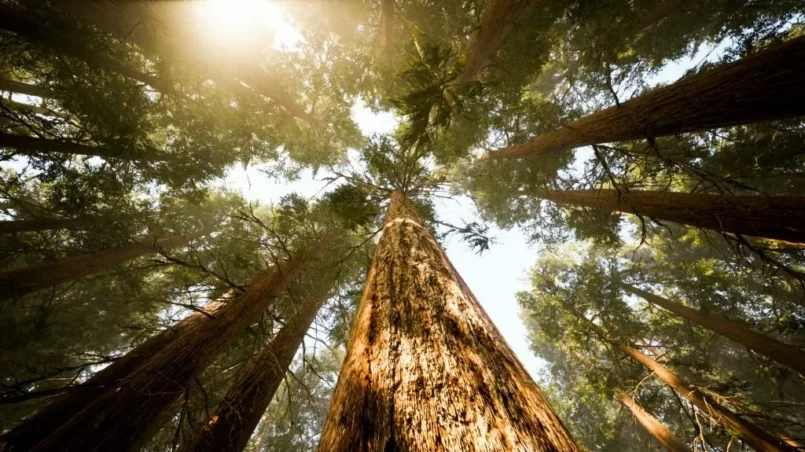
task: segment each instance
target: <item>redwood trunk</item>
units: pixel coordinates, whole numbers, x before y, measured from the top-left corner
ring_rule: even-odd
[[[450,451],[457,450],[516,450],[571,451],[579,450],[537,386],[530,377],[407,201],[398,192],[393,194],[383,234],[378,245],[322,435],[319,450],[323,452],[341,451],[356,452],[404,450]]]
[[[466,53],[464,71],[455,79],[455,83],[460,84],[471,82],[475,80],[480,72],[496,54],[501,45],[513,28],[520,16],[534,0],[488,0],[481,14],[479,26],[472,35]]]
[[[529,142],[488,153],[487,157],[492,159],[525,158],[566,151],[587,145],[639,139],[699,131],[754,122],[795,117],[805,114],[805,37],[798,37],[780,45],[718,68],[682,80],[633,99],[616,107],[609,108],[590,115],[552,132],[544,134]]]
[[[249,440],[280,385],[295,355],[326,297],[325,293],[316,298],[312,297],[299,307],[299,312],[281,329],[262,353],[239,374],[207,425],[203,427],[198,436],[188,445],[181,450],[185,452],[240,452],[244,450]]]
[[[301,256],[290,261],[250,287],[246,293],[230,302],[217,304],[208,314],[194,317],[196,321],[187,325],[181,334],[148,359],[126,378],[96,397],[85,401],[86,405],[66,419],[61,419],[53,430],[39,432],[31,448],[26,449],[24,443],[6,444],[7,450],[17,451],[29,450],[33,452],[126,451],[139,450],[149,438],[160,415],[184,393],[191,380],[208,366],[221,351],[284,291],[289,281],[299,269],[304,260]]]
[[[8,234],[56,229],[71,229],[82,224],[86,223],[86,220],[80,219],[56,219],[51,218],[47,219],[15,220],[0,220],[0,234]]]
[[[558,203],[593,208],[609,212],[630,213],[724,233],[738,234],[805,244],[805,198],[789,196],[772,197],[758,196],[742,196],[636,191],[618,193],[614,190],[594,190],[562,191],[538,189],[533,192],[536,196]]]
[[[671,452],[690,452],[691,448],[687,446],[680,440],[658,420],[653,416],[642,408],[634,399],[619,389],[616,389],[615,394],[617,399],[630,411],[633,416],[649,434],[653,437],[667,450]]]
[[[47,88],[43,88],[39,86],[20,82],[0,77],[0,90],[6,91],[8,92],[22,94],[44,98],[51,97],[52,93]]]
[[[24,135],[12,134],[0,132],[0,148],[11,148],[22,154],[29,155],[33,155],[45,153],[60,153],[72,155],[93,156],[97,156],[106,159],[117,159],[131,161],[165,161],[165,158],[157,156],[152,153],[146,153],[135,155],[131,155],[127,153],[116,150],[103,147],[83,145],[59,140],[38,138]]]
[[[205,229],[188,234],[172,236],[162,239],[151,238],[141,243],[126,248],[106,250],[91,254],[72,257],[50,262],[45,262],[23,268],[0,273],[0,301],[17,297],[38,290],[104,271],[137,257],[182,245],[211,233],[212,229]]]
[[[664,298],[628,284],[620,284],[625,290],[639,296],[649,302],[674,313],[694,323],[731,340],[796,371],[805,377],[805,352],[795,347],[766,336],[746,327],[717,316],[707,314]]]

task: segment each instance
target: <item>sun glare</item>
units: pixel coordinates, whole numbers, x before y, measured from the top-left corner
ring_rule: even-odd
[[[199,2],[197,11],[200,19],[210,31],[214,32],[217,40],[222,43],[232,46],[254,45],[258,41],[264,38],[267,32],[274,36],[273,47],[292,51],[302,38],[298,31],[284,19],[285,11],[284,7],[270,1],[262,0],[208,0],[204,2]]]

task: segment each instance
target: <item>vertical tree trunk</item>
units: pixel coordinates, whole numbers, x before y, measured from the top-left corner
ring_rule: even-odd
[[[454,83],[461,84],[474,81],[480,72],[496,54],[501,45],[513,28],[519,17],[534,0],[488,0],[485,5],[480,18],[480,23],[472,35],[467,49],[465,53],[465,60],[464,71],[455,79]]]
[[[486,154],[490,159],[525,158],[567,151],[581,146],[700,131],[729,126],[805,115],[805,37],[798,37],[780,45],[698,75],[692,76],[633,99],[620,105],[597,112],[554,131],[542,135],[531,141]]]
[[[649,434],[653,437],[667,450],[671,452],[690,452],[691,448],[687,446],[680,440],[658,420],[653,416],[642,408],[634,399],[619,389],[616,389],[615,394],[620,403],[628,409],[634,417]]]
[[[52,96],[51,90],[35,85],[24,83],[1,77],[0,78],[0,90],[18,94],[22,94],[44,98],[48,98]]]
[[[577,451],[577,447],[539,389],[527,373],[412,208],[399,192],[395,192],[367,281],[356,320],[322,435],[319,450],[323,452],[358,452],[404,450],[512,450]]]
[[[650,303],[665,309],[715,333],[723,336],[731,340],[792,369],[805,376],[805,353],[796,347],[786,344],[757,332],[744,326],[715,315],[710,315],[664,298],[628,284],[620,284],[623,289],[644,299]]]
[[[211,227],[185,235],[178,235],[160,239],[153,237],[143,242],[125,248],[104,250],[97,253],[72,257],[50,262],[44,262],[23,268],[0,273],[0,301],[17,297],[41,289],[104,271],[137,257],[182,245],[207,235],[213,231]]]
[[[182,448],[182,452],[239,452],[243,451],[280,385],[295,355],[320,308],[326,300],[327,292],[310,297],[300,306],[298,311],[271,341],[264,351],[256,358],[238,375],[209,422],[189,444]]]
[[[533,193],[538,197],[561,204],[587,207],[609,212],[629,213],[724,233],[738,234],[805,244],[805,197],[782,196],[778,197],[695,194],[672,192],[654,192],[640,191],[618,192],[614,190],[590,190],[564,191],[537,189]]]
[[[66,419],[60,419],[52,430],[39,432],[33,440],[33,447],[25,448],[25,442],[5,443],[6,450],[10,451],[65,452],[104,451],[108,450],[123,451],[139,450],[149,438],[161,413],[179,398],[195,375],[204,370],[225,347],[260,313],[266,310],[285,289],[289,281],[298,271],[306,258],[297,256],[248,288],[247,292],[228,303],[217,304],[208,315],[195,317],[195,322],[186,325],[181,334],[158,351],[124,379],[91,400],[85,400],[86,406]]]
[[[144,161],[148,162],[167,161],[166,157],[160,156],[153,152],[145,152],[134,155],[126,152],[99,146],[92,146],[74,143],[68,141],[40,138],[30,136],[0,132],[0,148],[8,148],[16,150],[19,154],[30,155],[40,155],[44,153],[59,153],[73,155],[101,157],[105,159],[116,159],[128,161]]]

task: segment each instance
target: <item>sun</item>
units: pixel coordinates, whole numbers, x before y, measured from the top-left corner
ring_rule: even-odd
[[[262,0],[209,0],[196,3],[198,18],[205,27],[208,33],[213,34],[218,42],[233,47],[252,45],[266,36],[267,32],[274,36],[273,47],[292,51],[302,38],[300,33],[284,19],[286,12],[284,7],[270,1]]]

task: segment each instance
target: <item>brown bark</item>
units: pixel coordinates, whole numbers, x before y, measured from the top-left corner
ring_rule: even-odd
[[[46,88],[31,84],[24,83],[1,77],[0,78],[0,90],[15,93],[22,94],[44,98],[48,98],[52,96],[52,92]]]
[[[249,287],[246,293],[227,303],[217,303],[205,315],[194,317],[196,321],[185,326],[180,336],[174,339],[149,358],[127,377],[91,400],[85,400],[85,405],[77,412],[54,423],[55,427],[48,431],[39,431],[35,438],[26,438],[29,443],[6,441],[0,450],[41,452],[45,451],[74,452],[115,450],[120,451],[139,450],[150,436],[161,413],[173,404],[185,391],[191,380],[208,366],[219,353],[284,291],[291,278],[297,273],[306,258],[297,256]]]
[[[628,284],[620,284],[623,289],[644,299],[650,303],[663,308],[715,333],[723,336],[731,340],[796,371],[805,377],[805,352],[793,346],[786,344],[757,332],[744,326],[715,315],[710,315],[664,298]]]
[[[690,452],[691,448],[687,446],[680,440],[658,420],[653,416],[642,408],[634,399],[619,389],[616,389],[615,394],[617,399],[630,411],[633,416],[650,435],[654,438],[667,450],[671,452]]]
[[[319,446],[321,452],[343,451],[424,450],[433,451],[466,450],[574,451],[578,449],[542,394],[407,201],[398,192],[393,194],[383,234],[377,247]]]
[[[538,197],[561,204],[587,207],[609,212],[630,213],[724,233],[730,233],[800,243],[805,243],[805,198],[789,196],[772,197],[760,196],[741,196],[638,191],[618,192],[614,190],[594,190],[562,191],[538,189],[533,192]]]
[[[18,297],[31,292],[101,272],[140,256],[179,246],[209,234],[213,230],[208,228],[188,234],[172,236],[160,239],[152,237],[140,243],[124,248],[106,250],[91,254],[77,256],[49,262],[44,262],[23,268],[0,273],[0,301]]]
[[[0,220],[0,234],[8,234],[56,229],[71,229],[87,222],[83,219],[74,219],[47,218],[43,219],[17,220]]]
[[[223,64],[216,55],[211,55],[209,49],[195,49],[187,43],[192,42],[192,36],[183,36],[177,29],[193,29],[189,25],[173,23],[177,17],[165,17],[160,11],[166,11],[164,5],[114,0],[73,0],[65,2],[65,11],[123,39],[131,40],[147,54],[154,56],[158,55],[189,68],[201,69],[211,79],[233,93],[253,97],[255,93],[271,99],[292,115],[305,121],[314,126],[320,126],[320,121],[312,115],[308,113],[294,100],[292,96],[281,88],[278,81],[271,78],[265,71],[253,64],[246,67],[232,68],[230,64]],[[236,78],[246,84],[248,88],[239,83]]]
[[[166,157],[160,156],[153,152],[145,152],[135,155],[117,150],[99,146],[92,146],[57,140],[40,138],[23,135],[0,132],[0,148],[11,148],[22,154],[31,155],[46,153],[57,153],[73,155],[96,156],[108,159],[116,159],[130,161],[145,161],[149,162],[166,161]]]
[[[271,341],[264,351],[247,366],[236,378],[233,384],[209,421],[189,444],[182,448],[182,452],[240,452],[244,450],[249,440],[280,385],[296,353],[322,305],[326,300],[326,293],[306,300],[295,315]]]
[[[27,104],[7,99],[0,99],[0,106],[23,113],[30,113],[37,114],[45,116],[60,116],[58,113],[48,109],[34,105]]]
[[[479,25],[472,35],[466,52],[464,70],[453,82],[459,84],[469,83],[475,80],[480,72],[496,54],[505,39],[511,31],[522,13],[535,0],[488,0],[481,14]]]
[[[485,158],[496,159],[525,158],[567,151],[581,146],[701,131],[735,125],[800,116],[805,114],[805,37],[798,37],[775,47],[704,73],[686,78],[666,87],[660,88],[614,107],[592,114],[552,132],[544,134],[531,141],[486,154]]]

